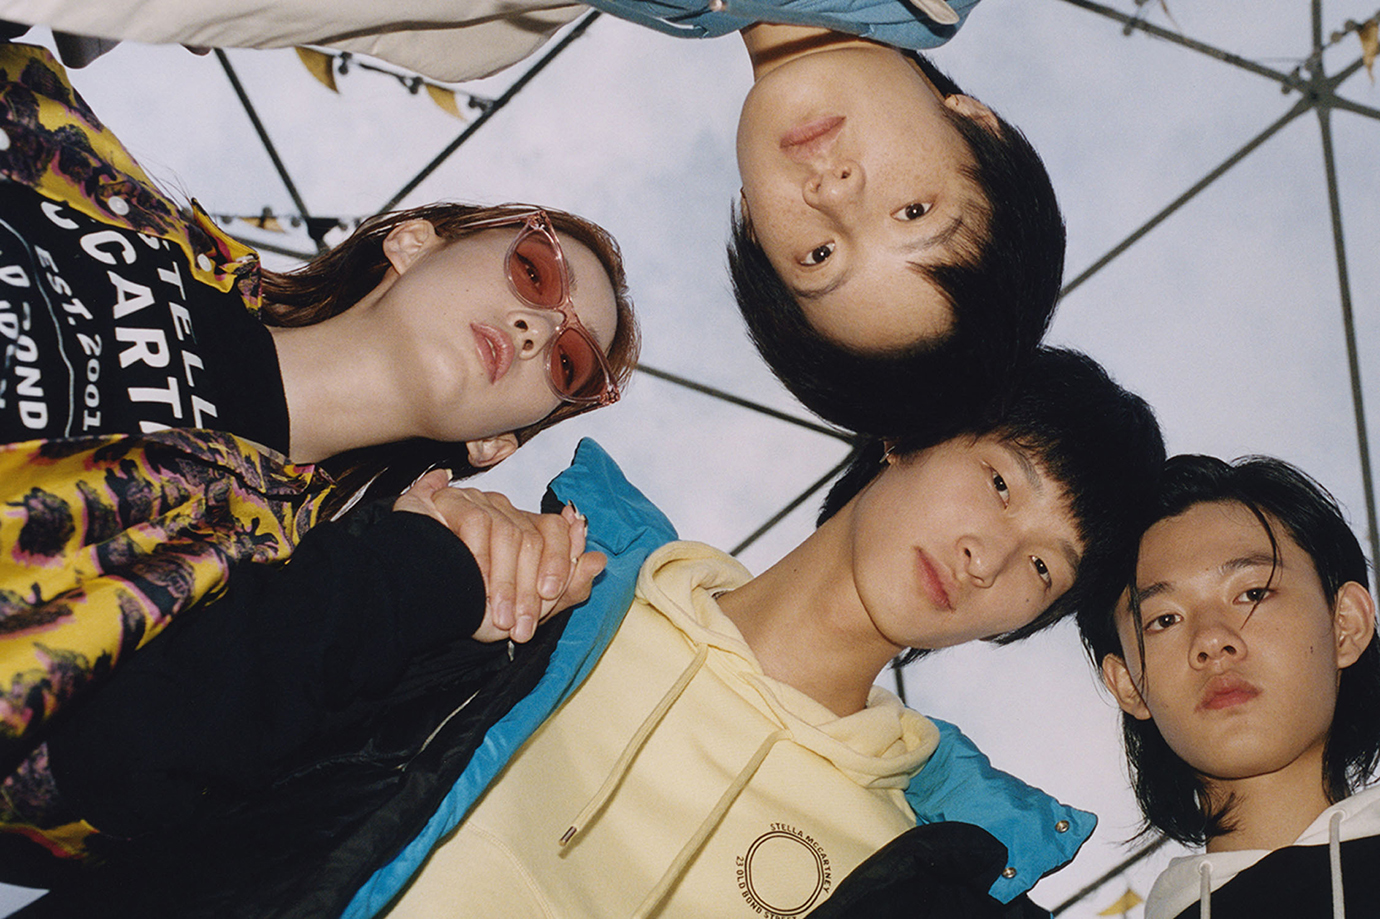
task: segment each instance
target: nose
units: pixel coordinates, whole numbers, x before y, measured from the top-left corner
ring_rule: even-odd
[[[804,201],[811,207],[832,215],[859,201],[866,186],[866,177],[861,164],[851,159],[839,159],[832,161],[807,178],[803,187]]]
[[[1246,656],[1246,645],[1239,629],[1221,615],[1210,613],[1200,617],[1198,626],[1194,633],[1190,651],[1190,660],[1194,666],[1202,668],[1224,660],[1239,660]]]
[[[561,311],[530,308],[514,309],[508,316],[508,324],[513,333],[515,350],[517,358],[525,358],[537,356],[543,353],[547,345],[560,330],[563,318]]]
[[[982,536],[966,535],[960,538],[958,545],[962,570],[978,587],[991,587],[1016,553],[1017,544],[1015,540],[1002,534],[987,534]]]

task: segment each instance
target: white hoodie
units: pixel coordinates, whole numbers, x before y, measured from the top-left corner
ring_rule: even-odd
[[[751,650],[714,598],[748,581],[750,574],[729,556],[697,543],[673,543],[653,553],[641,571],[636,599],[610,647],[583,686],[534,734],[452,837],[439,846],[389,918],[485,916],[800,916],[819,904],[849,872],[883,845],[915,824],[903,790],[938,744],[936,726],[885,691],[874,687],[866,710],[841,718],[802,693],[765,676]]]
[[[1237,850],[1175,858],[1155,882],[1145,905],[1145,919],[1172,919],[1194,903],[1210,905],[1212,895],[1242,872],[1269,854],[1273,850]],[[1298,837],[1292,846],[1327,846],[1331,849],[1332,885],[1332,905],[1340,903],[1344,888],[1339,851],[1341,842],[1380,835],[1380,786],[1356,794],[1327,809]],[[1364,883],[1374,883],[1370,877]]]

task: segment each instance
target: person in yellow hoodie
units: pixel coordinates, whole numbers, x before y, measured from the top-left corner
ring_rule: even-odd
[[[843,878],[916,823],[905,789],[941,743],[939,727],[872,683],[890,661],[910,649],[937,649],[975,640],[1016,638],[1049,623],[1098,585],[1098,575],[1127,541],[1111,526],[1142,492],[1122,478],[1158,456],[1159,432],[1142,403],[1097,375],[1096,364],[1070,352],[1045,352],[1039,382],[1029,387],[997,429],[918,450],[900,440],[864,450],[828,501],[818,530],[756,579],[730,556],[698,543],[673,543],[654,552],[639,574],[636,597],[616,637],[585,684],[531,737],[453,836],[440,846],[389,915],[395,919],[467,916],[803,915],[828,897]],[[1089,377],[1081,413],[1040,390]],[[1092,443],[1109,416],[1124,438]]]
[[[954,727],[927,719],[871,683],[896,655],[983,639],[1013,641],[1116,592],[1136,521],[1165,452],[1150,408],[1077,352],[1042,349],[999,414],[940,444],[867,441],[826,502],[819,529],[757,579],[727,555],[697,543],[673,542],[670,524],[588,444],[551,490],[589,515],[589,545],[609,558],[588,602],[543,627],[532,641],[490,659],[480,680],[442,671],[457,649],[417,656],[372,721],[339,743],[307,749],[265,787],[210,813],[223,790],[208,782],[200,812],[187,828],[137,841],[76,887],[46,898],[38,915],[292,916],[575,916],[1026,915],[1035,909],[1023,892],[1073,857],[1094,820],[993,769]],[[139,656],[104,692],[115,700],[135,675],[197,647],[195,680],[239,692],[267,677],[222,640],[211,608]],[[107,765],[121,759],[107,745],[58,769],[59,783],[86,768],[118,796],[126,785]],[[199,731],[234,749],[265,738],[189,722],[176,741],[190,746]],[[167,692],[126,696],[117,707],[153,723]],[[288,629],[300,610],[284,609],[260,618]],[[143,793],[158,793],[147,770],[137,777]],[[345,672],[355,665],[334,655],[330,667]],[[305,575],[295,561],[282,576]]]

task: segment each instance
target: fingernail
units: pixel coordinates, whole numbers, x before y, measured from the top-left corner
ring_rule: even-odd
[[[573,502],[568,502],[568,506],[573,510],[577,517],[583,519],[583,515],[579,511],[577,506]]]
[[[447,482],[453,481],[455,479],[455,475],[452,469],[448,467],[441,467],[440,471],[446,473]]]
[[[560,581],[555,575],[549,575],[542,578],[539,592],[545,599],[554,599],[559,593],[562,586]]]

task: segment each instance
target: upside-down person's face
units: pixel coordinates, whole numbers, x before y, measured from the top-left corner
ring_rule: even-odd
[[[944,648],[1010,631],[1030,623],[1072,586],[1083,549],[1063,487],[1022,450],[990,437],[956,439],[892,463],[857,498],[851,515],[854,580],[863,605],[880,635],[897,648]]]
[[[994,126],[989,110],[964,95],[942,101],[914,64],[895,51],[879,46],[843,48],[809,54],[787,62],[759,79],[747,97],[740,120],[737,144],[745,210],[752,231],[784,283],[791,289],[810,323],[827,337],[857,352],[887,352],[940,338],[953,326],[952,308],[919,267],[962,260],[958,250],[966,234],[982,234],[986,218],[974,185],[961,171],[973,160],[966,144],[943,114],[946,105]]]
[[[1152,718],[1171,749],[1198,772],[1212,779],[1235,780],[1270,774],[1296,774],[1316,788],[1336,703],[1340,670],[1354,661],[1365,643],[1355,641],[1355,625],[1374,628],[1368,593],[1357,583],[1344,584],[1335,604],[1325,594],[1313,562],[1277,520],[1270,521],[1280,555],[1275,565],[1268,535],[1252,512],[1237,501],[1196,504],[1181,514],[1158,522],[1143,536],[1135,581],[1140,592],[1144,658],[1140,656],[1127,596],[1118,604],[1117,625],[1126,660],[1108,656],[1103,675],[1124,710],[1139,719]]]

